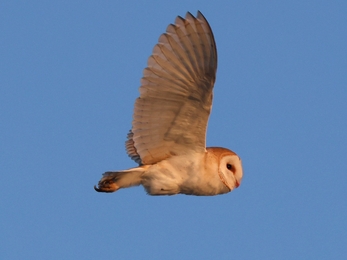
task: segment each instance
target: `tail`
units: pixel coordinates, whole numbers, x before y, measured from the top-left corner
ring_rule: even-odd
[[[118,189],[130,187],[135,186],[137,186],[141,184],[141,180],[142,173],[146,170],[146,166],[139,166],[141,167],[131,168],[131,169],[114,172],[105,172],[102,177],[98,184],[98,187],[94,186],[94,189],[98,192],[106,192],[108,193],[117,191]]]

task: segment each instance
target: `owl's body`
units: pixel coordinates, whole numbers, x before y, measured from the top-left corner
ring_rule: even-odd
[[[185,155],[175,156],[169,158],[152,165],[145,165],[123,171],[115,172],[105,172],[103,180],[103,192],[114,192],[120,188],[143,185],[149,195],[173,195],[177,194],[198,195],[214,195],[226,193],[239,186],[238,180],[240,172],[232,173],[241,167],[240,159],[236,154],[225,148],[214,148],[210,147],[205,153],[193,153]],[[234,165],[234,169],[227,169],[226,164]]]
[[[175,23],[168,26],[166,33],[160,36],[158,44],[154,47],[153,52],[148,61],[148,66],[144,71],[144,76],[141,81],[140,96],[135,102],[134,119],[126,143],[127,154],[140,166],[132,169],[105,173],[95,190],[101,192],[113,192],[119,189],[134,186],[142,185],[149,195],[172,195],[176,194],[199,195],[214,195],[227,193],[240,185],[243,173],[240,158],[233,152],[228,149],[215,147],[206,148],[206,133],[207,123],[212,104],[212,91],[215,80],[217,64],[217,51],[212,31],[207,21],[199,11],[196,18],[187,12],[186,18],[177,17]]]

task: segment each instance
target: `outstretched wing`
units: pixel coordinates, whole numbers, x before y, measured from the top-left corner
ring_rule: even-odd
[[[139,164],[153,164],[171,156],[185,154],[193,151],[202,152],[206,151],[206,130],[212,103],[212,91],[215,80],[217,65],[217,52],[213,33],[205,17],[199,11],[196,18],[188,12],[185,18],[177,17],[175,23],[168,26],[166,32],[160,36],[158,44],[154,47],[152,55],[148,58],[148,67],[144,69],[140,90],[140,97],[136,100],[132,125],[132,129],[129,133],[126,148],[128,155]]]

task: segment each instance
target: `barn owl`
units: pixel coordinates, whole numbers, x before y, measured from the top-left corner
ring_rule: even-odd
[[[127,155],[140,165],[130,169],[104,173],[95,190],[99,192],[113,192],[123,188],[142,185],[149,195],[172,195],[176,194],[199,195],[214,195],[228,193],[240,185],[243,174],[241,160],[238,155],[229,149],[217,147],[206,147],[206,130],[212,103],[212,92],[215,80],[217,65],[217,52],[214,37],[209,24],[201,12],[197,12],[197,18],[188,12],[185,18],[177,17],[174,24],[169,25],[165,33],[161,35],[149,59],[141,80],[140,97],[136,99],[132,124],[132,128],[128,134],[126,144]]]

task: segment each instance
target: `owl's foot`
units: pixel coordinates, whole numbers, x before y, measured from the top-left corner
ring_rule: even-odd
[[[104,192],[109,193],[117,191],[119,188],[119,186],[113,181],[115,180],[109,179],[105,179],[107,180],[102,180],[98,183],[98,187],[94,186],[94,189],[98,192]]]

